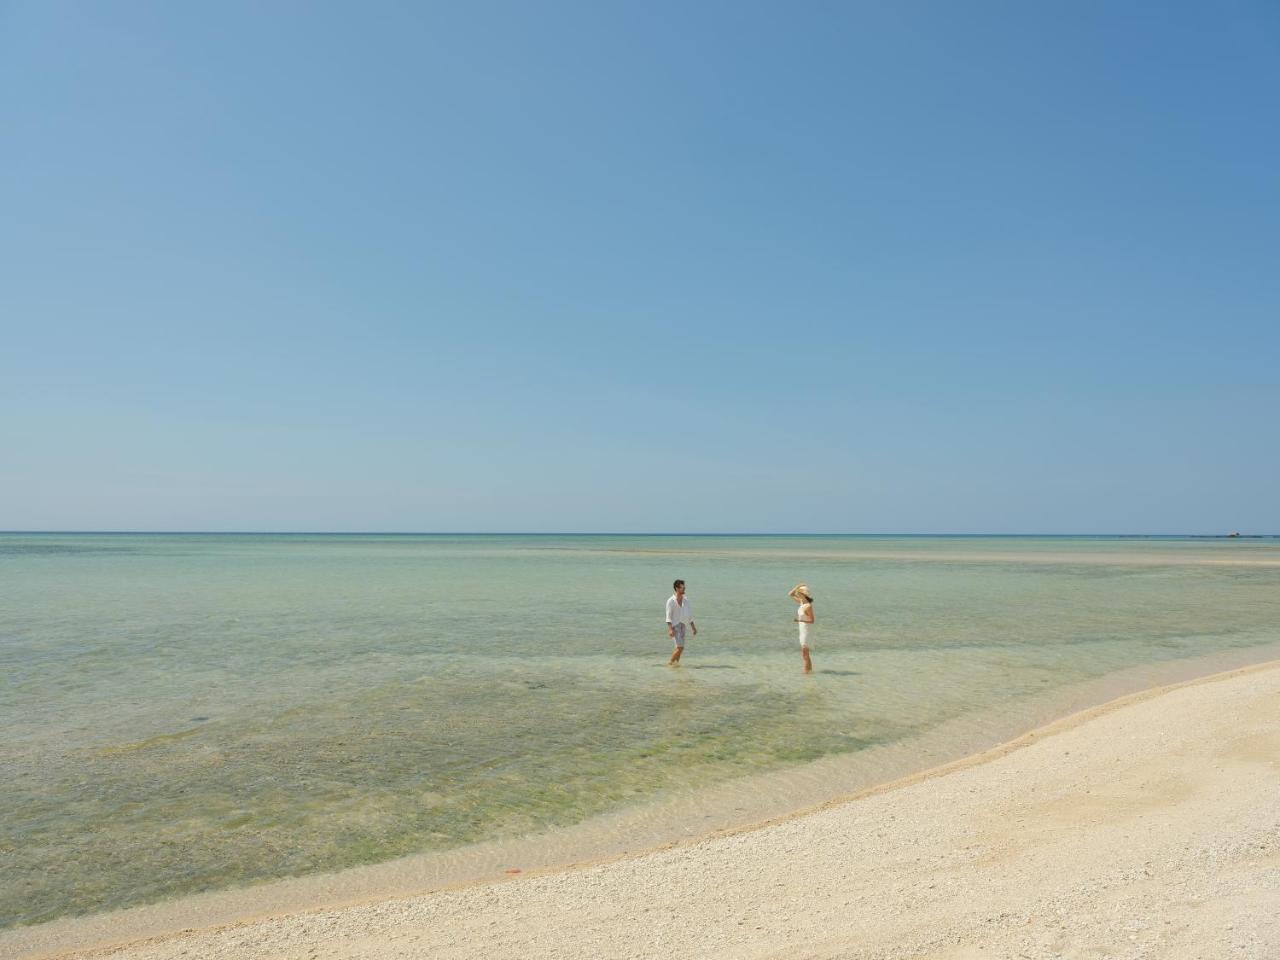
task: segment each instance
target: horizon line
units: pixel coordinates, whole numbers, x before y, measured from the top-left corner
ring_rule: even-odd
[[[70,529],[2,529],[0,535],[44,535],[51,534],[118,535],[265,536],[624,536],[647,537],[994,537],[1065,537],[1096,538],[1100,537],[1224,539],[1276,539],[1280,534],[1209,533],[1166,532],[1162,533],[1113,532],[1066,533],[1038,532],[1014,533],[979,532],[974,531],[954,533],[932,532],[820,532],[702,531],[686,532],[664,531],[482,531],[342,530],[194,530]]]

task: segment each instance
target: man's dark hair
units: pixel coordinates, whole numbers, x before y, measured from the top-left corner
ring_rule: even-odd
[[[681,579],[676,579],[673,583],[673,590],[677,590],[681,587],[686,583]]]

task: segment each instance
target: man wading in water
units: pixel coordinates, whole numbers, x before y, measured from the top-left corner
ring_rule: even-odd
[[[685,581],[678,579],[673,582],[674,594],[666,601],[666,620],[669,636],[674,642],[674,651],[669,661],[669,665],[678,665],[684,646],[686,625],[691,629],[693,636],[697,635],[697,628],[693,621],[691,607],[685,595]]]

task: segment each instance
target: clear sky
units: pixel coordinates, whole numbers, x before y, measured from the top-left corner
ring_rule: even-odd
[[[37,3],[0,1],[0,529],[591,531],[1280,533],[1280,6],[1273,2],[671,3]]]

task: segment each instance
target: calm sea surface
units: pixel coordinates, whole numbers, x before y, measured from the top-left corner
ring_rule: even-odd
[[[564,827],[598,816],[728,787],[748,775],[773,774],[780,785],[819,758],[858,758],[950,728],[971,747],[1058,704],[1097,678],[1193,657],[1210,664],[1263,659],[1280,639],[1280,540],[1003,538],[2,534],[0,552],[0,926],[29,923],[282,876],[302,875]],[[663,605],[675,576],[687,579],[699,629],[679,670],[668,669]],[[788,588],[804,579],[816,596],[815,675],[802,677]]]

